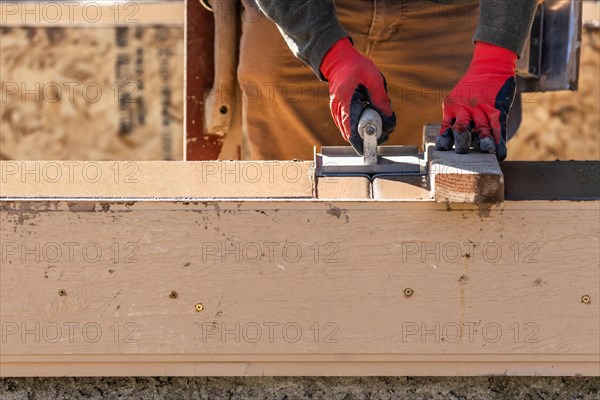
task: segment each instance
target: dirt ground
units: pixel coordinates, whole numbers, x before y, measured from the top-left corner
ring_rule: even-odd
[[[600,378],[570,377],[473,377],[466,378],[436,377],[413,378],[409,377],[276,377],[182,378],[36,378],[0,379],[0,400],[21,400],[54,398],[71,399],[206,399],[214,400],[253,399],[279,399],[283,400],[302,399],[337,399],[341,400],[376,399],[446,400],[493,400],[516,399],[531,400],[535,399],[556,400],[598,400],[600,384]]]

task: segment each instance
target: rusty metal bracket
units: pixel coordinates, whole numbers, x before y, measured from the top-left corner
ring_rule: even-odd
[[[582,21],[582,0],[545,0],[545,2],[539,5],[535,17],[530,37],[527,42],[523,55],[517,66],[519,92],[538,92],[568,90],[578,90],[581,39],[583,30]]]

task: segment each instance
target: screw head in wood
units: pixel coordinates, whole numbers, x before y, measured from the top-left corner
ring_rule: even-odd
[[[59,289],[58,291],[58,295],[61,296],[66,296],[67,293],[65,289]]]
[[[195,309],[198,313],[199,312],[203,311],[204,307],[201,303],[199,303],[195,305]]]
[[[405,287],[404,292],[405,297],[411,297],[413,295],[414,291],[410,288],[406,288]]]
[[[581,302],[585,304],[590,304],[591,302],[591,297],[588,295],[584,295],[583,297],[582,295]]]

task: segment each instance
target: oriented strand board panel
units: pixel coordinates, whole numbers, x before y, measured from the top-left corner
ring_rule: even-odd
[[[507,202],[494,207],[440,204],[433,202],[219,201],[179,201],[172,199],[121,202],[107,198],[105,199],[4,200],[0,204],[0,321],[1,325],[0,372],[2,376],[50,375],[490,375],[600,375],[600,210],[598,202]]]
[[[184,131],[183,126],[184,27],[168,24],[145,25],[140,22],[116,26],[93,24],[84,27],[57,25],[47,27],[33,26],[2,26],[0,33],[0,76],[1,85],[0,160],[183,160]],[[49,5],[70,4],[81,10],[81,2],[9,2],[11,6],[45,7]],[[113,3],[113,7],[133,7],[133,3]],[[97,2],[88,2],[91,14]],[[182,4],[177,4],[177,9],[183,13]]]
[[[201,162],[137,161],[123,162],[69,161],[0,161],[0,197],[11,198],[27,197],[34,198],[63,197],[70,198],[103,197],[122,198],[313,198],[313,162],[289,161],[205,161]]]
[[[132,26],[137,24],[154,25],[183,25],[184,9],[183,1],[174,0],[152,1],[133,1],[128,2],[106,1],[84,3],[72,2],[33,2],[5,1],[0,3],[0,22],[6,27],[36,26],[40,27],[77,26],[91,27],[96,26]]]

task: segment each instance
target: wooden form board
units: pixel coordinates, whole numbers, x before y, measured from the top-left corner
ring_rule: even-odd
[[[428,176],[380,176],[371,182],[365,177],[341,177],[315,178],[313,162],[304,161],[209,161],[187,162],[157,161],[0,161],[0,196],[6,198],[103,198],[194,198],[217,199],[248,198],[263,199],[283,198],[296,199],[403,201],[435,201],[435,193],[431,192]],[[600,162],[507,162],[502,164],[503,173],[508,177],[504,197],[510,200],[600,200]]]
[[[600,210],[598,201],[510,201],[491,206],[437,203],[433,201],[325,201],[300,196],[279,199],[211,200],[199,181],[191,182],[196,191],[184,192],[185,175],[162,167],[164,174],[141,168],[139,180],[155,187],[156,198],[135,199],[143,194],[132,186],[105,186],[104,194],[90,183],[78,186],[82,194],[74,199],[72,186],[46,182],[37,185],[3,174],[0,205],[0,376],[166,375],[600,375]],[[173,178],[174,191],[160,181]]]
[[[15,198],[46,198],[50,197],[81,198],[210,198],[290,198],[297,199],[313,197],[314,180],[311,162],[289,161],[207,161],[201,162],[147,161],[106,162],[84,161],[1,161],[0,166],[0,196]]]

